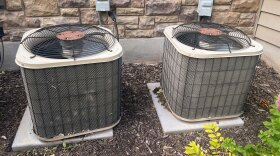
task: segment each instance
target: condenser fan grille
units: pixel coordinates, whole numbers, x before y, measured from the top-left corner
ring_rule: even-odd
[[[177,40],[182,43],[191,47],[201,49],[215,51],[229,51],[242,49],[251,46],[251,41],[249,37],[243,32],[235,28],[234,28],[227,26],[214,23],[192,23],[190,24],[186,24],[180,25],[173,29],[173,37],[176,37]]]
[[[88,25],[81,25],[79,24],[75,25],[63,24],[65,25],[60,25],[43,28],[38,30],[24,38],[21,43],[25,48],[25,49],[34,54],[34,57],[39,56],[50,58],[62,59],[73,58],[78,58],[88,56],[102,52],[107,50],[110,51],[115,42],[115,37],[111,33],[106,30],[99,27]]]

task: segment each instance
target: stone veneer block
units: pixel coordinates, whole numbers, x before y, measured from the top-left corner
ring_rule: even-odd
[[[240,13],[238,12],[213,12],[212,15],[212,22],[214,22],[222,24],[226,24],[232,26],[237,26],[239,22],[240,18]]]
[[[12,11],[17,11],[22,10],[23,6],[22,8],[22,1],[20,0],[6,0],[6,9]]]
[[[226,12],[230,10],[230,5],[215,5],[217,6],[213,6],[213,12]]]
[[[125,31],[126,33],[126,37],[135,38],[148,38],[153,37],[153,30],[127,30]]]
[[[39,147],[53,146],[61,144],[64,142],[69,143],[74,143],[91,140],[106,138],[112,138],[113,136],[113,130],[111,129],[91,134],[91,135],[82,136],[64,140],[63,141],[45,142],[39,140],[36,135],[33,131],[33,125],[31,119],[30,113],[28,107],[25,112],[14,140],[12,146],[13,151],[17,151],[26,150],[34,148]]]
[[[125,29],[133,30],[138,29],[138,25],[125,25]]]
[[[94,8],[82,8],[81,10],[80,8],[81,18],[81,23],[84,24],[98,24],[98,15]]]
[[[117,11],[117,15],[143,15],[144,13],[144,8],[117,8],[116,13]]]
[[[246,27],[250,27],[254,26],[255,20],[253,19],[240,19],[238,26],[239,26],[243,27],[241,26]]]
[[[92,8],[96,6],[96,0],[89,0],[90,6]]]
[[[58,0],[58,6],[61,7],[71,8],[74,7],[89,7],[90,5],[90,1],[88,0]]]
[[[145,6],[145,0],[131,0],[131,7],[140,8],[144,8]]]
[[[99,19],[98,14],[95,9],[96,8],[81,8],[80,11],[81,23],[84,24],[91,24],[98,25],[99,23]],[[107,13],[103,12],[102,11],[100,15],[101,17],[102,25],[104,24],[108,24],[108,17]]]
[[[22,11],[11,11],[13,12],[3,11],[5,12],[0,12],[0,18],[1,24],[3,21],[3,24],[4,28],[17,27],[24,27],[25,25],[25,19],[24,12]]]
[[[139,28],[142,29],[150,29],[154,27],[155,22],[155,18],[151,16],[142,16],[140,17],[139,18]]]
[[[156,87],[160,87],[160,83],[148,83],[147,85],[149,89],[150,93],[153,102],[159,118],[164,134],[181,133],[198,130],[203,130],[203,126],[206,124],[212,123],[216,123],[219,127],[224,128],[235,127],[244,125],[244,121],[239,117],[230,119],[225,119],[209,121],[195,122],[185,122],[180,120],[173,116],[171,112],[165,107],[163,106],[157,97],[157,95],[153,93],[153,91]]]
[[[184,22],[191,22],[196,20],[197,16],[197,6],[182,6],[181,9],[179,17],[179,21]]]
[[[218,5],[227,4],[231,4],[232,0],[214,0],[214,4],[220,4]]]
[[[233,0],[232,5],[232,11],[245,12],[257,12],[259,7],[260,0]]]
[[[110,4],[113,6],[121,7],[125,7],[129,5],[130,4],[130,0],[110,0]]]
[[[25,20],[25,25],[24,23],[25,27],[34,28],[39,28],[41,24],[41,19],[38,17],[26,17]]]
[[[181,0],[150,0],[146,0],[146,15],[170,15],[179,13],[181,4]]]
[[[76,24],[80,23],[80,21],[79,17],[64,17],[61,16],[57,17],[46,17],[42,18],[41,27],[56,25],[62,24],[66,24],[70,23],[72,24]]]
[[[251,19],[255,17],[256,13],[241,13],[240,18],[243,19]]]
[[[182,0],[182,5],[198,5],[198,0]]]
[[[79,9],[77,8],[61,8],[60,11],[62,16],[71,16],[69,17],[73,16],[76,17],[74,16],[79,16]]]
[[[59,12],[57,0],[24,0],[25,10],[25,15],[28,16],[37,17],[54,16],[59,15]]]
[[[155,18],[155,22],[158,23],[163,23],[174,22],[178,22],[178,16],[156,16]]]
[[[124,24],[133,25],[138,25],[139,21],[138,16],[119,16],[117,20],[118,24],[122,24],[120,25]]]

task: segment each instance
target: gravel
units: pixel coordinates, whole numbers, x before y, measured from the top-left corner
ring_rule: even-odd
[[[11,152],[11,145],[20,121],[27,103],[21,77],[19,71],[11,71],[0,74],[0,136],[5,136],[7,139],[0,138],[0,155],[67,155],[112,155],[116,156],[133,155],[183,155],[184,147],[190,141],[195,140],[205,146],[207,143],[206,136],[202,131],[190,132],[182,134],[177,134],[167,135],[163,134],[161,127],[146,84],[150,82],[160,82],[161,65],[124,64],[123,67],[123,77],[122,81],[123,86],[122,95],[123,116],[119,125],[114,128],[114,137],[111,139],[98,140],[69,145],[46,148],[41,148],[20,152]],[[245,122],[244,127],[225,129],[221,132],[227,137],[233,137],[239,145],[243,145],[247,143],[255,143],[259,141],[257,137],[259,130],[263,128],[262,123],[266,118],[268,114],[267,109],[273,100],[273,96],[280,92],[280,80],[277,73],[273,69],[269,68],[262,62],[257,68],[256,76],[252,84],[251,90],[246,102],[245,111],[242,117]]]

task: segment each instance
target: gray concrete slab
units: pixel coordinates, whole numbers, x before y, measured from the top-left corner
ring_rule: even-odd
[[[44,142],[39,140],[33,131],[33,127],[30,114],[28,107],[25,112],[17,132],[14,140],[12,146],[13,151],[17,151],[26,150],[38,147],[42,147],[53,146],[61,144],[64,142],[69,143],[77,143],[83,141],[99,139],[109,138],[113,137],[113,129],[111,129],[104,131],[81,137],[77,137],[72,139],[67,139],[62,141],[48,142]]]
[[[230,119],[225,119],[212,121],[194,122],[195,123],[185,122],[180,120],[173,116],[171,112],[165,107],[163,106],[157,97],[157,95],[153,93],[153,91],[156,87],[160,87],[160,83],[148,83],[147,85],[149,89],[150,95],[151,93],[153,103],[159,118],[163,131],[165,134],[176,133],[181,133],[189,131],[199,130],[203,129],[203,125],[211,123],[216,123],[222,128],[227,128],[231,127],[242,126],[244,125],[244,121],[239,117]]]
[[[19,67],[16,65],[15,60],[16,53],[17,51],[19,46],[19,42],[4,42],[4,62],[2,68],[2,69],[7,70],[19,70]],[[0,49],[1,51],[3,50],[1,49]]]
[[[123,47],[124,51],[123,60],[124,63],[135,63],[156,64],[160,62],[161,62],[163,51],[163,44],[164,38],[160,37],[158,38],[149,38],[127,39],[121,39],[120,42]],[[15,60],[15,56],[20,43],[21,42],[4,42],[5,52],[5,56],[4,63],[2,69],[7,70],[17,70],[20,68],[16,65]]]
[[[123,47],[124,51],[123,61],[126,63],[139,63],[152,64],[156,64],[162,61],[163,47],[164,42],[164,38],[163,37],[159,37],[157,38],[148,38],[128,39],[121,39],[120,42]]]

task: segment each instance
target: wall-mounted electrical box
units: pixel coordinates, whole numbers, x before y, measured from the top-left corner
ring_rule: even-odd
[[[0,9],[4,9],[5,8],[5,4],[4,0],[0,0]]]
[[[96,0],[96,11],[110,11],[110,0]]]
[[[201,16],[211,16],[212,12],[213,2],[213,0],[199,0],[198,8],[197,12],[198,10],[198,15]]]

